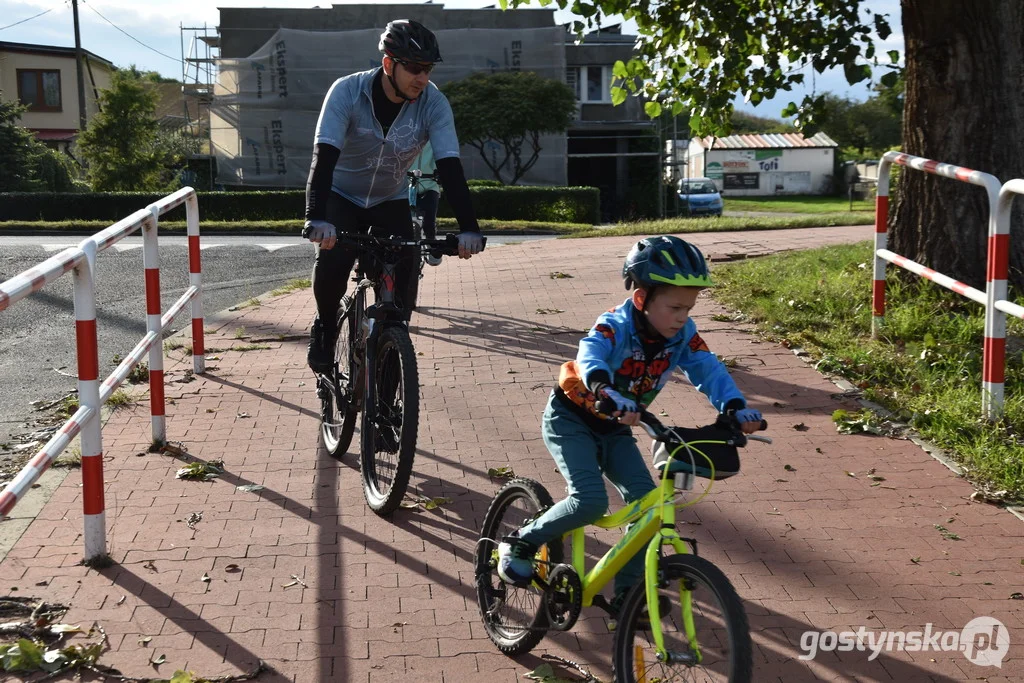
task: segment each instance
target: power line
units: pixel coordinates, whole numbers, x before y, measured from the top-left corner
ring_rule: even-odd
[[[32,16],[14,23],[1,27],[0,26],[0,31],[19,25],[26,22],[44,15],[52,11],[55,8],[51,8]]]
[[[86,3],[85,0],[79,0],[86,6],[114,28],[140,45],[158,54],[179,64],[183,63],[179,59],[166,54],[148,45],[125,31],[108,19],[96,9],[92,5],[91,3]]]

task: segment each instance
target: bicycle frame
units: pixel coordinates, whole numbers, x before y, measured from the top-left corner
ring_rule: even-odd
[[[592,606],[595,597],[635,555],[646,546],[644,580],[652,633],[659,658],[666,655],[657,597],[658,581],[658,562],[662,545],[672,545],[677,554],[687,554],[691,551],[686,542],[675,530],[676,512],[676,488],[691,488],[693,475],[677,475],[672,479],[666,474],[655,489],[616,513],[599,518],[591,525],[607,529],[620,527],[634,523],[618,542],[608,550],[589,572],[585,571],[585,527],[579,527],[567,533],[571,540],[572,565],[580,578],[583,591],[582,602],[583,607]],[[681,589],[682,614],[685,633],[696,658],[696,664],[701,662],[701,654],[692,612],[692,594]],[[684,448],[679,445],[672,454]],[[693,550],[696,555],[695,540]]]

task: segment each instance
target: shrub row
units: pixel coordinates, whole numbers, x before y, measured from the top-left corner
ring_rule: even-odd
[[[483,219],[546,221],[596,224],[599,217],[599,191],[595,188],[567,187],[499,187],[477,186],[470,189],[477,215]],[[165,196],[158,193],[130,192],[106,193],[35,193],[13,192],[0,194],[0,221],[119,220]],[[198,192],[201,219],[217,221],[252,221],[291,220],[303,217],[305,194],[302,190],[287,191],[215,192]],[[163,220],[183,220],[186,214],[182,206],[164,215]],[[450,209],[442,199],[439,215],[452,216]]]

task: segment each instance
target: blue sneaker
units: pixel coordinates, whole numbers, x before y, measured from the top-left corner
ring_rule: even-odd
[[[498,547],[498,574],[501,579],[508,584],[519,587],[525,587],[530,585],[534,574],[533,559],[537,552],[537,546],[512,535],[504,538]]]

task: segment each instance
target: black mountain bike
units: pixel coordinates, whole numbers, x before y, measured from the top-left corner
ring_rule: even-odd
[[[422,255],[458,255],[458,236],[451,234],[435,239],[406,240],[367,234],[343,234],[338,236],[338,246],[347,245],[358,250],[358,261],[353,274],[355,290],[343,297],[338,311],[334,366],[331,372],[317,375],[317,389],[321,404],[321,444],[330,455],[340,458],[351,445],[357,418],[360,414],[360,466],[364,496],[370,508],[379,515],[388,515],[398,507],[404,497],[412,469],[416,445],[418,425],[419,391],[416,358],[408,330],[407,314],[395,300],[395,284],[397,268],[410,266],[403,263],[402,250],[416,246],[420,253],[413,267],[422,268]]]

